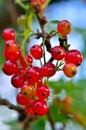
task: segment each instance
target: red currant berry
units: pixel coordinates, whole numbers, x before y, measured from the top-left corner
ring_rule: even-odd
[[[47,114],[48,110],[48,103],[47,105],[46,101],[42,100],[38,100],[34,102],[32,106],[32,108],[35,114],[39,116],[43,116]]]
[[[54,48],[53,46],[51,53],[52,57],[56,60],[62,60],[63,59],[65,55],[65,51],[64,48],[63,48],[60,46],[55,46]]]
[[[33,85],[29,84],[24,84],[21,89],[21,94],[25,97],[29,98],[33,98],[35,95],[35,89]]]
[[[50,90],[48,86],[44,85],[42,85],[38,87],[36,91],[36,96],[40,99],[47,99],[50,94]]]
[[[5,49],[4,54],[4,56],[6,60],[16,61],[20,59],[21,55],[21,51],[19,50],[15,52],[7,52]]]
[[[3,72],[7,75],[12,75],[16,73],[18,68],[18,66],[16,62],[14,61],[7,60],[4,64],[3,68]]]
[[[30,100],[29,102],[25,107],[25,109],[26,113],[30,115],[30,116],[34,116],[34,112],[32,108],[32,106],[34,102],[34,100]]]
[[[7,40],[9,41],[6,41],[5,45],[5,49],[8,53],[13,52],[14,52],[18,51],[19,47],[17,43],[16,42],[12,40]]]
[[[77,73],[77,66],[75,64],[71,63],[68,63],[64,65],[63,70],[64,74],[69,78],[70,78],[74,77]]]
[[[46,0],[31,0],[31,3],[36,5],[39,4],[43,4],[41,5],[45,4]]]
[[[32,67],[26,71],[26,76],[25,74],[26,80],[29,82],[27,83],[34,84],[36,81],[37,83],[40,78],[40,74],[37,69],[33,66],[34,67]]]
[[[77,66],[79,66],[82,62],[83,58],[81,53],[77,50],[70,50],[66,52],[65,58],[65,62],[68,63],[73,63]]]
[[[24,82],[24,78],[20,75],[18,74],[14,74],[16,75],[13,75],[11,79],[11,83],[15,88],[19,88],[23,86]]]
[[[72,28],[71,23],[69,21],[65,20],[62,20],[58,23],[57,27],[57,31],[63,36],[65,36],[71,32]]]
[[[40,73],[42,77],[49,77],[53,76],[56,72],[56,68],[54,64],[50,62],[45,64],[40,68]]]
[[[32,57],[30,55],[27,55],[25,56],[25,60],[24,60],[24,58],[22,57],[20,58],[20,63],[22,65],[22,67],[26,68],[28,65],[32,65],[33,60]],[[25,61],[26,60],[26,61]]]
[[[22,105],[28,105],[28,104],[30,101],[30,99],[25,97],[19,92],[17,95],[16,99],[19,104]]]
[[[2,35],[2,37],[5,41],[10,40],[15,40],[16,36],[15,35],[15,31],[11,28],[5,28],[7,29],[3,30]]]
[[[43,52],[42,51],[42,47],[41,46],[36,44],[37,45],[33,45],[30,49],[30,52],[33,57],[33,58],[38,59],[40,59],[42,56]]]

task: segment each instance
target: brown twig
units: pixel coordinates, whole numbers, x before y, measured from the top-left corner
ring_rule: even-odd
[[[14,105],[7,100],[8,99],[0,99],[0,105],[4,105],[11,109],[16,110],[19,114],[24,113],[24,109],[22,107]]]

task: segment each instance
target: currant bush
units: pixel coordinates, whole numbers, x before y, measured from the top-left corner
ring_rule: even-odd
[[[51,93],[50,87],[49,87],[48,83],[50,78],[55,75],[58,71],[62,71],[64,75],[68,78],[73,78],[78,72],[78,66],[82,63],[83,59],[82,55],[79,50],[74,49],[70,50],[67,39],[68,34],[72,31],[72,27],[71,23],[67,20],[62,20],[58,22],[56,26],[56,30],[49,33],[46,30],[47,19],[43,14],[43,10],[44,10],[47,4],[47,0],[31,0],[30,5],[29,3],[30,13],[35,13],[39,22],[42,31],[37,30],[37,32],[32,31],[31,27],[31,23],[25,27],[25,24],[24,26],[24,31],[22,35],[21,34],[22,40],[20,45],[17,41],[17,34],[15,30],[11,28],[4,29],[2,33],[2,37],[4,41],[4,54],[3,54],[6,61],[5,62],[3,66],[3,71],[6,75],[11,76],[11,83],[18,91],[16,98],[17,102],[24,107],[26,113],[30,115],[31,116],[43,116],[47,114],[49,109],[48,99]],[[36,43],[32,46],[29,49],[27,54],[25,43],[26,44],[29,39],[35,35],[35,38],[39,39],[42,38],[42,43],[41,41],[40,45]],[[59,44],[52,47],[52,45],[50,40],[55,34],[58,38]],[[33,61],[36,61],[35,60],[40,61],[40,66],[39,64],[35,66]],[[29,15],[27,19],[27,14],[26,17],[26,22],[29,17],[29,22],[32,21],[30,14]],[[50,53],[50,57],[48,57],[48,60],[46,60],[47,52]]]

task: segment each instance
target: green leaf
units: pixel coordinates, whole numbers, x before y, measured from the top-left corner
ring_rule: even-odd
[[[45,119],[47,118],[43,117],[39,117],[36,121],[31,124],[31,130],[44,130],[45,128]]]
[[[49,23],[54,24],[58,24],[59,22],[59,20],[51,20],[53,21],[49,21]]]
[[[1,70],[5,60],[3,55],[4,49],[4,43],[2,39],[0,37],[0,72]]]
[[[72,105],[73,110],[78,111],[79,111],[84,115],[86,116],[86,80],[81,80],[75,83],[71,81],[65,82],[61,80],[62,81],[54,82],[49,82],[49,86],[52,88],[55,95],[59,95],[62,91],[62,90],[66,90],[65,91],[67,95],[72,97],[73,99],[73,107]]]

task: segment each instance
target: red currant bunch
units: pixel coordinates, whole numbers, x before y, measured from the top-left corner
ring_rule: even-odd
[[[58,23],[57,28],[57,32],[59,39],[59,45],[52,47],[52,45],[50,41],[51,34],[45,33],[45,35],[44,36],[41,32],[39,33],[38,31],[37,36],[41,34],[39,38],[42,37],[43,41],[40,45],[36,43],[30,47],[29,52],[28,54],[25,53],[21,46],[17,43],[16,36],[15,37],[16,32],[12,29],[11,28],[5,29],[2,33],[2,37],[5,43],[4,46],[4,56],[6,60],[3,66],[3,71],[6,75],[11,76],[11,82],[12,86],[19,90],[17,94],[16,99],[19,104],[24,106],[25,110],[26,113],[32,116],[36,115],[39,116],[43,116],[47,113],[49,108],[48,103],[47,101],[50,95],[50,89],[48,83],[49,79],[56,74],[57,71],[63,71],[64,75],[69,78],[70,78],[74,77],[77,73],[77,67],[81,64],[83,59],[82,55],[79,51],[74,49],[70,50],[67,41],[67,36],[71,31],[71,24],[68,20],[63,20]],[[45,4],[46,0],[31,0],[31,3],[35,5],[39,3],[44,4]],[[46,58],[46,54],[47,50],[49,52],[51,57],[50,57],[47,62]],[[33,61],[36,61],[35,60],[40,61],[40,67],[39,65],[35,66]]]

